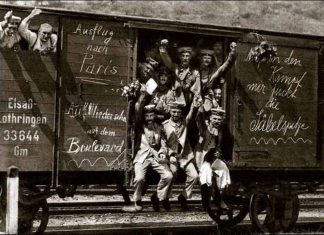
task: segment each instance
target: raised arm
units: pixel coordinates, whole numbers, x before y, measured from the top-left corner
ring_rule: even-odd
[[[51,40],[52,44],[50,50],[52,52],[56,52],[57,48],[57,44],[58,38],[56,34],[54,33],[52,33],[51,36]]]
[[[5,14],[4,19],[4,20],[0,22],[1,30],[5,30],[3,29],[5,28],[8,26],[8,22],[9,22],[13,14],[13,13],[12,9],[11,11],[9,11]]]
[[[140,94],[140,96],[137,101],[135,105],[135,126],[141,126],[143,122],[143,112],[145,100],[147,95],[145,86],[143,85],[141,85]]]
[[[172,61],[167,51],[167,50],[166,46],[167,48],[168,41],[167,39],[163,39],[162,41],[161,39],[161,46],[159,48],[160,55],[162,60],[166,67],[168,67],[171,71],[175,71],[176,66]]]
[[[34,8],[32,11],[27,17],[22,20],[18,29],[19,32],[21,36],[27,40],[29,44],[29,46],[33,45],[34,43],[37,39],[37,34],[29,30],[29,26],[30,22],[34,17],[38,15],[42,12],[41,9]]]
[[[166,143],[166,135],[162,127],[161,129],[161,133],[160,131],[161,137],[161,146],[158,153],[159,155],[162,154],[166,156],[167,156],[168,152],[168,149]]]
[[[201,97],[199,97],[195,96],[191,105],[190,110],[185,120],[185,124],[188,125],[195,117],[197,113],[198,108],[200,107],[202,102]]]
[[[237,56],[236,47],[237,46],[235,42],[232,42],[230,46],[231,51],[230,52],[225,62],[218,68],[216,72],[212,74],[210,79],[207,85],[208,88],[212,88],[216,80],[224,76],[227,72],[234,64],[236,60]]]
[[[203,133],[205,131],[206,127],[206,122],[205,124],[206,117],[205,112],[203,107],[201,107],[203,106],[199,107],[196,117],[196,124],[198,128],[199,132],[199,133]]]

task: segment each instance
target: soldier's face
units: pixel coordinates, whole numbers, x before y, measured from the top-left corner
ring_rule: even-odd
[[[49,40],[51,35],[51,31],[49,30],[42,30],[39,32],[39,36],[42,42],[45,42]]]
[[[181,65],[185,67],[189,66],[190,58],[191,60],[191,53],[187,52],[183,52],[182,54],[181,52],[180,59]]]
[[[212,60],[212,59],[211,55],[203,55],[202,58],[202,64],[207,67],[208,66],[211,64]]]
[[[161,85],[165,85],[168,81],[168,76],[165,74],[161,74],[160,77],[160,83]]]
[[[182,113],[180,109],[171,109],[170,112],[171,120],[175,122],[178,122],[180,120],[181,116]]]
[[[222,118],[220,116],[213,114],[211,114],[210,119],[210,121],[213,127],[219,127],[222,122]]]
[[[14,24],[8,24],[8,26],[6,30],[6,34],[10,37],[11,37],[15,34],[17,33],[18,29],[18,25]]]
[[[215,89],[214,92],[214,96],[216,100],[220,100],[221,98],[221,89]]]
[[[218,56],[222,55],[223,47],[221,42],[216,42],[213,46],[214,54]]]
[[[145,113],[144,119],[145,117],[145,122],[148,124],[150,124],[154,122],[155,116],[154,112],[148,112],[150,113]]]
[[[144,78],[151,78],[153,75],[153,69],[150,65],[146,64],[144,64],[141,70],[142,74],[143,74]]]

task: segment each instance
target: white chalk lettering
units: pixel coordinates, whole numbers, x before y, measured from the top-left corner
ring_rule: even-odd
[[[92,143],[88,144],[84,143],[80,143],[80,139],[77,137],[71,137],[67,139],[69,146],[69,147],[67,151],[63,152],[68,153],[74,154],[88,152],[104,152],[111,153],[115,152],[120,154],[122,150],[124,145],[124,140],[119,144],[111,144],[113,145],[107,144],[102,144],[98,143],[98,140],[94,140]]]
[[[105,126],[100,132],[100,135],[109,136],[115,136],[116,135],[115,131],[108,130]]]
[[[302,66],[301,62],[302,61],[296,58],[293,58],[293,55],[294,51],[293,49],[290,53],[289,57],[285,58],[284,61],[286,64],[296,66]]]
[[[94,40],[95,36],[100,36],[105,37],[104,41],[103,42],[107,45],[108,45],[112,38],[114,34],[113,30],[109,29],[103,29],[103,26],[100,24],[96,23],[94,27],[89,29],[90,28],[84,28],[83,29],[82,24],[78,24],[78,25],[76,29],[73,33],[75,34],[82,35],[86,35],[91,36],[91,40]]]
[[[265,107],[277,110],[279,110],[279,103],[275,97],[274,98],[272,94],[271,94],[269,99],[265,105]]]
[[[251,91],[258,93],[266,94],[265,93],[266,86],[261,82],[262,83],[251,83],[247,85],[248,90]]]
[[[271,112],[269,115],[265,114],[263,109],[260,110],[260,111],[256,113],[257,117],[257,119],[256,120],[252,120],[250,124],[250,131],[253,132],[264,132],[269,133],[274,132],[278,132],[285,136],[286,135],[288,131],[293,131],[293,136],[297,136],[300,131],[302,130],[306,130],[310,127],[303,122],[301,122],[301,116],[298,117],[296,121],[289,121],[285,120],[285,115],[281,115],[279,119],[280,120],[274,120],[273,115]]]
[[[88,45],[87,47],[87,51],[99,53],[97,54],[103,54],[107,55],[108,53],[109,47],[105,45]]]
[[[103,75],[114,74],[118,73],[118,66],[116,66],[112,65],[113,61],[111,60],[108,61],[108,64],[104,65],[99,64],[95,63],[90,63],[93,61],[94,57],[92,54],[87,53],[83,53],[84,55],[80,69],[80,73],[85,73],[95,75]]]
[[[99,109],[99,105],[98,104],[85,102],[83,105],[75,104],[72,102],[69,107],[65,113],[67,115],[72,118],[76,118],[79,117],[83,119],[84,120],[88,118],[92,118],[97,119],[110,121],[111,120],[126,122],[126,117],[124,114],[124,110],[122,110],[120,114],[115,114],[111,112],[110,113],[108,108],[107,107],[104,111]]]
[[[97,126],[94,128],[92,128],[86,131],[87,134],[96,135],[98,135],[98,131],[99,133],[98,128]]]
[[[122,110],[120,114],[115,114],[114,120],[118,120],[124,122],[126,122],[126,116],[124,114],[124,110]]]

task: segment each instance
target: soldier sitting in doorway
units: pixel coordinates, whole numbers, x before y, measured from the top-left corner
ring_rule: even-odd
[[[184,104],[176,102],[170,103],[170,119],[169,119],[162,123],[165,134],[166,132],[167,144],[170,160],[170,168],[174,176],[174,181],[177,175],[178,168],[180,168],[186,172],[186,178],[185,187],[182,192],[178,197],[182,210],[188,210],[187,202],[187,198],[191,198],[194,184],[196,183],[198,178],[198,174],[195,167],[193,162],[194,156],[188,137],[188,127],[189,123],[193,120],[196,111],[201,104],[197,98],[195,98],[192,104],[189,112],[186,118],[182,118],[182,113],[184,108]],[[170,192],[171,195],[171,189]]]
[[[53,28],[50,24],[46,23],[41,24],[39,28],[38,33],[32,32],[29,28],[30,21],[36,16],[43,12],[39,9],[34,8],[32,11],[27,17],[23,19],[18,29],[22,37],[26,40],[27,40],[29,49],[34,51],[38,51],[41,55],[45,55],[51,52],[56,52],[57,40],[58,40],[57,35],[53,32]]]
[[[13,15],[13,11],[11,10],[6,13],[4,17],[4,21],[0,21],[0,46],[1,48],[18,50],[19,47],[19,43],[21,39],[20,33],[19,35],[18,31],[18,27],[21,21],[21,18]]]
[[[170,70],[164,66],[163,66],[158,69],[157,74],[157,78],[158,86],[154,94],[153,95],[153,103],[156,104],[157,118],[158,121],[161,122],[165,121],[169,116],[169,108],[168,104],[173,101],[174,101],[173,97],[173,93],[171,89],[171,80],[172,75]]]
[[[197,124],[199,128],[199,132],[200,136],[199,141],[196,147],[195,152],[196,163],[199,169],[199,178],[201,186],[202,196],[202,200],[204,208],[206,209],[206,201],[204,197],[209,197],[211,192],[212,178],[216,176],[216,184],[213,189],[215,193],[215,199],[217,208],[221,208],[221,196],[220,191],[228,186],[231,182],[229,171],[225,163],[221,160],[222,154],[222,144],[223,138],[222,123],[224,118],[225,112],[221,107],[216,108],[212,108],[208,121],[204,116],[204,113],[201,108],[197,116]]]
[[[142,204],[142,193],[145,181],[146,174],[149,166],[160,175],[160,180],[157,187],[157,193],[153,194],[151,198],[154,210],[159,210],[159,202],[161,201],[162,205],[166,210],[170,210],[170,206],[168,198],[168,193],[173,177],[168,164],[166,143],[162,128],[160,125],[155,122],[155,105],[152,104],[144,106],[146,97],[147,95],[145,86],[141,86],[141,94],[135,106],[135,124],[136,142],[134,164],[134,169],[135,173],[134,184],[135,189],[133,198],[135,202],[134,208],[123,208],[126,210],[141,211],[143,207]]]

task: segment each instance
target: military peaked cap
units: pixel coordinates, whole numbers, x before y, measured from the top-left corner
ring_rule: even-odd
[[[180,47],[176,50],[178,50],[178,53],[182,53],[187,52],[192,53],[193,50],[192,47]]]
[[[225,113],[225,109],[224,111],[221,107],[216,107],[218,108],[212,108],[211,110],[211,114],[214,115],[218,116],[223,117]]]
[[[147,113],[154,112],[155,110],[155,105],[154,104],[151,104],[144,106],[144,112]]]

